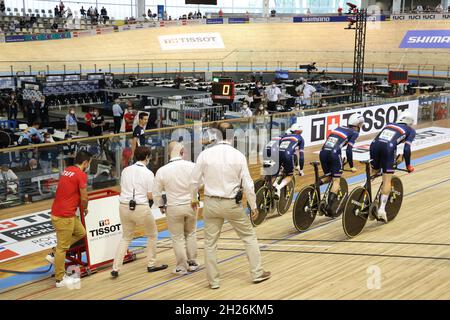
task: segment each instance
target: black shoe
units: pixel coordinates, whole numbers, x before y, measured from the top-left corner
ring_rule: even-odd
[[[331,192],[329,192],[327,205],[325,209],[327,214],[326,215],[330,217],[334,217],[334,213],[335,205],[334,205],[336,198],[337,200],[337,196],[335,193]]]
[[[167,265],[161,265],[159,266],[147,267],[147,271],[150,272],[154,272],[162,270],[167,268],[169,266]]]
[[[118,271],[113,270],[112,272],[111,270],[111,277],[113,278],[117,278],[119,276]]]

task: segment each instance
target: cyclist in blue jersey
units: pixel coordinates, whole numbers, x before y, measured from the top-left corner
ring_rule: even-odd
[[[281,189],[287,185],[292,181],[292,177],[294,172],[294,167],[298,167],[299,175],[303,176],[304,158],[304,140],[301,135],[303,131],[303,126],[298,123],[294,123],[290,129],[291,133],[286,135],[281,138],[279,146],[279,168],[283,166],[283,170],[285,177],[279,184],[275,184],[274,186],[276,190],[275,194],[275,198],[278,199],[280,198]],[[297,157],[297,161],[295,161],[295,157]]]
[[[352,172],[357,172],[353,165],[353,146],[359,136],[359,132],[364,123],[364,119],[361,114],[355,113],[350,116],[347,126],[341,126],[333,130],[328,137],[320,152],[320,160],[323,171],[329,178],[328,182],[332,183],[332,185],[328,197],[328,202],[325,208],[327,216],[335,217],[334,206],[340,186],[339,181],[336,182],[335,179],[340,179],[343,170],[342,155],[342,148],[347,145],[346,154],[347,160]]]
[[[394,167],[397,149],[397,145],[405,142],[403,154],[408,172],[413,172],[414,168],[411,164],[411,145],[416,135],[416,131],[411,127],[414,122],[414,117],[408,110],[399,115],[399,120],[395,123],[391,123],[387,124],[371,143],[370,150],[371,165],[373,170],[382,172],[382,187],[380,201],[380,206],[377,213],[379,219],[380,219],[387,223],[387,216],[385,208],[391,189],[391,183],[392,175],[394,172]],[[376,218],[371,215],[370,218],[372,220]]]

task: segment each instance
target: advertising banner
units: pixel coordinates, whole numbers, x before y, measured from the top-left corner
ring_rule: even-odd
[[[206,24],[224,24],[224,19],[222,18],[213,18],[209,19],[206,19]]]
[[[72,37],[74,38],[78,38],[82,37],[95,35],[96,33],[92,28],[91,30],[77,31],[72,32]]]
[[[95,200],[89,202],[89,214],[85,216],[85,224],[88,248],[89,248],[89,261],[90,265],[96,265],[114,259],[115,253],[122,236],[122,228],[119,211],[119,196],[114,196]]]
[[[161,50],[181,50],[204,49],[221,49],[225,48],[225,46],[220,33],[195,33],[191,34],[182,34],[168,35],[158,36],[159,41]]]
[[[434,49],[438,48],[445,49],[450,49],[450,29],[448,30],[411,30],[406,33],[400,45],[400,48],[417,48]]]
[[[399,115],[402,111],[409,110],[414,116],[416,125],[418,114],[418,100],[409,101],[355,109],[348,110],[302,117],[297,117],[297,122],[301,123],[305,129],[302,135],[305,140],[305,146],[311,146],[324,143],[330,132],[339,126],[345,126],[350,116],[355,113],[361,113],[365,119],[365,123],[361,130],[360,135],[365,135],[375,133],[381,130],[387,123],[397,121]]]
[[[397,21],[418,20],[450,20],[450,13],[438,14],[433,14],[411,14],[395,15],[391,15],[390,18],[393,21]]]
[[[5,37],[5,42],[9,43],[10,42],[24,42],[25,40],[25,36],[23,35],[8,35],[6,36]]]
[[[71,38],[71,32],[65,32],[61,33],[42,34],[24,35],[16,35],[6,36],[5,39],[6,42],[24,42],[33,41],[54,40],[70,38]]]
[[[249,18],[245,18],[244,17],[240,18],[228,18],[228,23],[231,24],[236,24],[249,23]]]
[[[324,22],[346,22],[348,21],[348,17],[352,17],[350,16],[346,16],[342,15],[344,16],[311,16],[293,17],[293,22],[296,23],[305,23]],[[377,16],[368,16],[368,20],[373,21],[385,21],[385,16],[383,15],[379,15]]]

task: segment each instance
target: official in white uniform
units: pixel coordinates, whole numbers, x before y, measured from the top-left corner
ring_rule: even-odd
[[[122,171],[120,184],[121,191],[119,199],[120,203],[119,211],[123,232],[122,238],[116,252],[113,264],[113,270],[110,275],[114,278],[118,277],[118,273],[122,266],[124,257],[129,246],[133,238],[136,226],[143,226],[147,240],[147,271],[152,272],[166,269],[167,265],[156,266],[156,256],[158,233],[157,226],[149,205],[149,200],[153,199],[152,191],[154,180],[154,175],[147,167],[150,160],[150,148],[143,146],[138,146],[135,151],[136,163],[126,168]],[[133,211],[129,201],[135,202],[135,208]]]
[[[205,185],[204,192],[205,196],[203,216],[204,220],[205,248],[205,264],[208,283],[213,290],[220,287],[216,252],[221,230],[225,219],[229,222],[245,245],[247,257],[249,262],[252,280],[256,283],[269,279],[270,273],[263,270],[261,262],[261,256],[255,231],[241,204],[236,203],[236,196],[242,184],[246,196],[252,210],[252,214],[256,217],[258,213],[257,208],[253,182],[250,176],[245,156],[230,144],[234,137],[232,123],[221,123],[218,127],[220,134],[216,145],[201,152],[198,158],[192,174],[191,196],[193,209],[197,206],[198,200],[195,196],[203,180]]]
[[[269,111],[277,111],[276,107],[280,102],[282,92],[281,92],[280,88],[278,88],[275,81],[272,81],[271,85],[270,87],[266,89],[266,93],[268,101],[268,105],[267,106]]]
[[[296,91],[299,97],[299,100],[295,101],[303,105],[307,105],[307,106],[311,105],[311,96],[316,92],[316,88],[313,86],[307,83],[307,80],[302,78],[302,84],[297,87]]]
[[[192,179],[191,175],[195,164],[189,161],[183,160],[184,148],[180,142],[172,141],[169,145],[169,151],[170,159],[169,163],[159,169],[156,174],[153,190],[153,195],[155,203],[160,209],[162,213],[167,215],[168,229],[171,235],[177,264],[173,272],[175,274],[184,274],[195,271],[198,267],[196,260],[197,256],[196,226],[197,218],[197,211],[191,208],[191,202],[190,183]],[[168,202],[165,204],[162,195],[164,191]]]

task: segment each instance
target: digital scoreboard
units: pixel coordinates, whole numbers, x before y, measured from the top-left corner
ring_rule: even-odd
[[[407,85],[408,81],[408,71],[389,71],[388,76],[388,82],[391,84],[406,83]]]
[[[212,99],[214,103],[226,104],[230,104],[234,101],[235,95],[235,85],[233,81],[229,78],[214,78],[212,84],[211,82]]]

